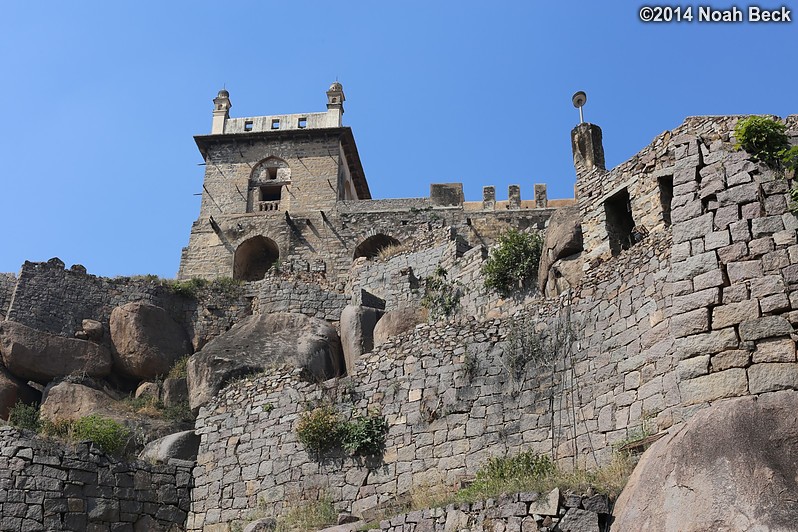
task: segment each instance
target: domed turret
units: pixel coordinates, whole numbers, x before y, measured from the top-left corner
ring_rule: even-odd
[[[212,128],[211,134],[224,133],[224,123],[229,117],[229,110],[232,106],[229,96],[229,92],[224,88],[218,92],[217,97],[213,99],[214,106]]]
[[[337,81],[331,84],[329,90],[326,92],[328,100],[327,105],[328,113],[333,112],[338,112],[338,125],[341,126],[341,118],[344,112],[343,103],[345,100],[342,84]]]

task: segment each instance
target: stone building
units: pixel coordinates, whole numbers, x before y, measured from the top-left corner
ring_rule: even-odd
[[[222,89],[214,100],[211,134],[194,137],[206,163],[200,214],[192,227],[189,244],[182,252],[179,278],[227,276],[245,280],[259,280],[273,265],[290,270],[325,272],[331,278],[342,279],[356,257],[371,257],[387,245],[413,245],[431,240],[435,228],[450,226],[466,246],[491,244],[500,232],[511,226],[542,228],[555,207],[570,200],[547,201],[545,185],[535,185],[535,200],[522,201],[519,185],[510,185],[508,201],[497,201],[494,187],[485,187],[482,202],[464,202],[462,183],[432,184],[429,198],[373,200],[351,128],[342,124],[345,97],[342,85],[335,81],[327,92],[327,112],[239,118],[230,118],[231,99],[228,91]]]

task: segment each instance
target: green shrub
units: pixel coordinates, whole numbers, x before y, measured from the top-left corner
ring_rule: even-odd
[[[341,440],[342,422],[338,413],[332,405],[323,405],[300,414],[296,430],[297,437],[309,452],[322,453],[340,445]]]
[[[505,296],[520,288],[527,287],[536,280],[543,242],[541,236],[537,233],[524,233],[511,228],[499,238],[497,246],[491,251],[490,255],[483,268],[486,288],[495,290]]]
[[[174,294],[189,298],[196,298],[199,291],[208,285],[208,281],[200,278],[193,278],[186,280],[173,280],[165,281],[164,285]]]
[[[450,316],[458,310],[463,292],[462,285],[458,282],[451,282],[447,280],[447,271],[443,268],[439,266],[432,276],[428,277],[425,282],[425,294],[421,302],[424,307],[428,309],[433,318],[443,316]]]
[[[375,413],[370,413],[365,416],[358,416],[352,421],[343,424],[341,432],[342,446],[350,455],[357,455],[364,456],[381,454],[384,449],[385,441],[385,435],[388,429],[387,421],[380,415]]]
[[[38,406],[33,404],[29,405],[22,402],[17,402],[9,411],[9,422],[12,426],[37,432],[41,429],[41,425]]]
[[[785,167],[789,170],[798,171],[798,146],[793,146],[784,152],[782,156],[782,162]]]
[[[117,421],[96,415],[90,415],[79,419],[73,422],[71,426],[71,438],[75,440],[90,440],[106,453],[115,454],[124,449],[130,439],[131,433],[129,429]]]
[[[335,449],[341,448],[353,456],[361,456],[378,455],[383,452],[385,443],[385,434],[389,428],[387,422],[379,413],[371,412],[364,416],[359,416],[348,422],[342,420],[340,415],[332,405],[322,405],[301,414],[296,429],[297,437],[309,452],[320,454]]]
[[[752,116],[739,121],[735,127],[736,149],[743,149],[757,159],[773,167],[779,167],[782,163],[781,159],[789,148],[789,138],[786,134],[786,125],[766,117],[758,116]]]

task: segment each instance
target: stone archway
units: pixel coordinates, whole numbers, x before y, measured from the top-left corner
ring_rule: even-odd
[[[250,238],[239,245],[235,252],[234,261],[233,278],[248,281],[255,281],[263,279],[265,274],[272,265],[276,263],[279,258],[279,249],[276,243],[270,239],[260,235]]]
[[[390,236],[383,234],[377,234],[367,238],[355,248],[353,259],[364,257],[371,259],[377,257],[382,249],[391,246],[397,246],[401,245],[400,241]]]

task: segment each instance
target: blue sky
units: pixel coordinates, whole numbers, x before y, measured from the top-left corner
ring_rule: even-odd
[[[69,264],[82,263],[91,273],[108,276],[152,273],[173,278],[199,206],[203,169],[192,135],[210,133],[212,99],[224,83],[232,95],[232,117],[324,111],[326,88],[337,76],[347,95],[345,124],[352,127],[374,198],[427,196],[431,182],[463,182],[467,200],[480,200],[482,185],[496,185],[498,199],[506,198],[508,184],[520,184],[523,198],[532,198],[533,183],[548,183],[550,198],[572,196],[574,180],[569,133],[579,119],[570,97],[578,89],[588,93],[584,119],[602,126],[608,166],[616,166],[689,115],[767,113],[783,116],[796,112],[794,52],[798,38],[798,24],[641,23],[637,15],[642,3],[624,1],[546,2],[324,2],[308,1],[40,2],[4,1],[0,32],[5,127],[0,128],[0,212],[6,228],[0,248],[0,271],[16,272],[24,260],[42,261],[57,256]]]

